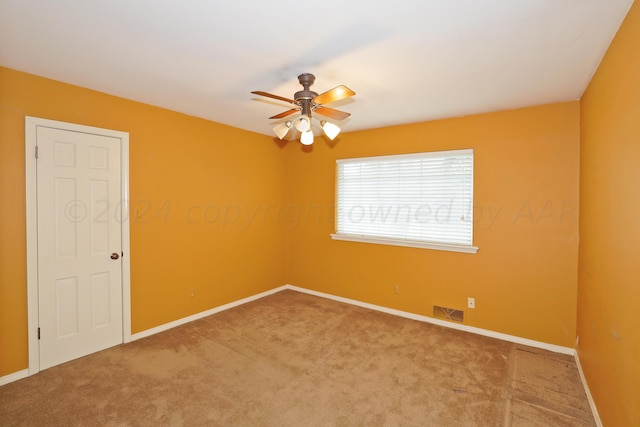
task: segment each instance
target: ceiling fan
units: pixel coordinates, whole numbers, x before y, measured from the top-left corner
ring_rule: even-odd
[[[251,93],[287,102],[295,107],[269,118],[276,119],[285,118],[300,111],[301,115],[293,120],[289,120],[274,127],[273,130],[279,139],[283,139],[291,128],[295,127],[301,134],[300,140],[303,145],[311,145],[313,141],[313,133],[311,129],[312,112],[336,120],[342,120],[350,116],[350,113],[323,106],[325,104],[335,102],[355,95],[356,93],[342,84],[319,95],[310,89],[315,80],[315,75],[308,73],[298,75],[298,82],[303,86],[303,90],[296,92],[293,99],[287,98],[261,91],[252,91]],[[334,124],[321,119],[320,124],[325,134],[332,140],[337,136],[341,129]]]

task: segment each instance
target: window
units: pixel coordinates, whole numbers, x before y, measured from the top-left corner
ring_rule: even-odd
[[[337,160],[337,196],[336,233],[331,236],[335,239],[426,248],[474,253],[478,250],[472,245],[473,229],[473,149],[460,150]]]

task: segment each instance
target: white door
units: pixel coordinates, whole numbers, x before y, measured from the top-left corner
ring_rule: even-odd
[[[122,229],[121,158],[122,145],[121,138],[40,126],[37,129],[37,259],[39,348],[40,370],[119,344],[123,342]]]

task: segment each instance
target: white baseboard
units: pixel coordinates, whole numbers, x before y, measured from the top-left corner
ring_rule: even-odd
[[[579,357],[579,353],[576,351],[575,357],[576,363],[585,392],[587,396],[590,407],[596,423],[597,427],[604,427],[601,420],[594,400],[587,382],[586,377],[584,374]]]
[[[489,337],[500,339],[506,341],[551,351],[557,353],[572,355],[576,354],[575,349],[524,338],[466,325],[454,323],[422,315],[389,308],[329,294],[298,287],[291,285],[286,285],[280,288],[293,290],[317,296],[382,312],[402,317],[438,325]]]
[[[27,369],[23,369],[25,370],[18,371],[8,375],[0,377],[0,386],[19,380],[25,378],[29,376],[29,370]]]
[[[572,355],[576,354],[575,349],[520,337],[484,329],[466,325],[454,323],[426,316],[385,307],[308,289],[288,284],[236,301],[155,327],[132,335],[131,340],[137,340],[214,314],[268,296],[286,289],[292,290],[345,303],[402,317],[434,324],[506,341],[547,350],[558,353]]]
[[[574,356],[582,383],[597,426],[603,427],[595,402],[591,393],[581,365],[578,353],[575,349],[551,344],[493,331],[465,325],[461,325],[425,316],[350,299],[287,284],[252,296],[217,307],[131,335],[131,341],[143,338],[229,309],[276,293],[286,289],[308,294],[390,314],[414,320],[425,322],[506,341]],[[28,377],[29,372],[28,368],[5,376],[0,377],[0,386]]]
[[[159,333],[190,322],[221,312],[264,297],[281,291],[287,288],[285,285],[239,300],[201,312],[152,328],[136,333],[131,335],[130,341],[133,341]]]
[[[264,297],[281,291],[288,288],[285,286],[281,286],[240,300],[239,300],[198,313],[149,329],[130,335],[125,341],[125,343],[153,335],[170,329],[208,316]],[[29,376],[29,369],[25,369],[2,377],[0,377],[0,386],[10,383]]]
[[[150,336],[173,328],[229,309],[276,293],[287,289],[329,299],[414,320],[430,323],[450,328],[507,341],[564,354],[573,355],[578,361],[575,349],[542,342],[466,325],[457,324],[426,316],[389,308],[321,292],[320,292],[287,284],[249,297],[248,297],[164,324],[131,335],[128,342]],[[29,376],[29,370],[27,369],[0,378],[0,386]],[[579,364],[580,374],[597,422],[599,418]]]

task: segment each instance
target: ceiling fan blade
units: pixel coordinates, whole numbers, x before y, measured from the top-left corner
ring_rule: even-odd
[[[355,95],[355,92],[343,85],[340,85],[313,98],[313,102],[316,104],[325,104],[333,102],[347,98]]]
[[[276,95],[261,91],[252,91],[251,93],[258,95],[276,99],[290,103],[295,103],[295,101],[291,99],[286,98]]]
[[[351,114],[349,113],[334,109],[326,107],[318,107],[314,110],[317,114],[321,115],[337,120],[342,120],[350,116]]]
[[[288,110],[279,114],[278,114],[268,118],[270,119],[277,119],[285,117],[300,111],[299,109],[291,109],[289,110]]]

